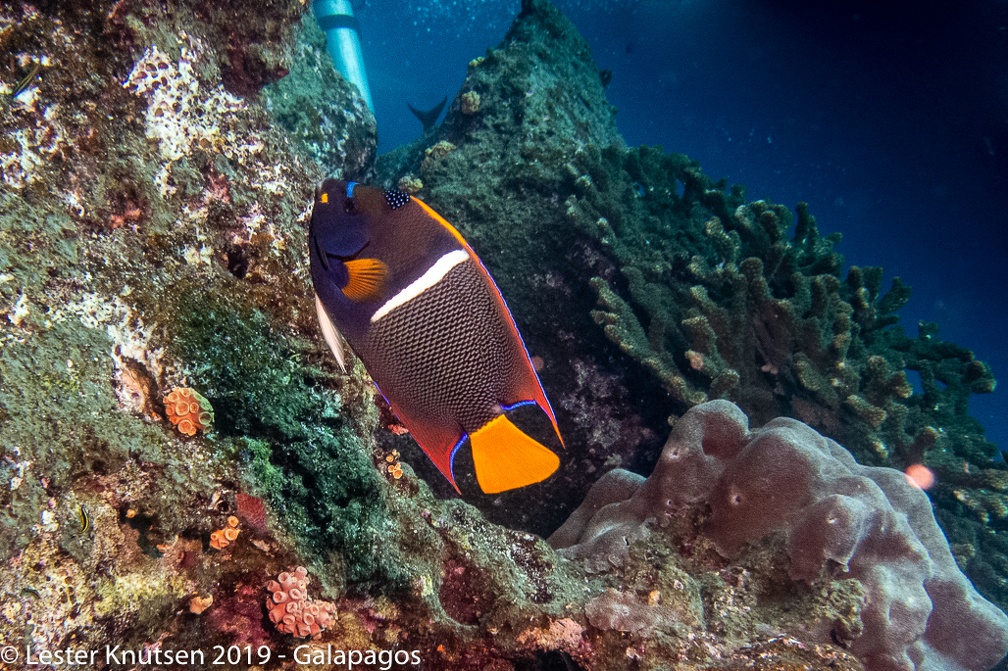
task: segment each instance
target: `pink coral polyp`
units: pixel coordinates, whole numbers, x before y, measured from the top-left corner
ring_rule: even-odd
[[[267,589],[271,594],[265,599],[270,621],[274,623],[278,631],[302,638],[318,638],[323,630],[331,626],[335,612],[335,605],[326,601],[314,601],[308,596],[307,587],[309,581],[305,567],[298,567],[292,572],[281,572],[276,579],[267,582]]]

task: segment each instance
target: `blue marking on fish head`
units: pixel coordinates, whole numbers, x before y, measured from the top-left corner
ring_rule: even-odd
[[[312,214],[309,233],[312,244],[312,259],[320,261],[324,266],[328,266],[331,257],[350,257],[360,251],[368,243],[367,219],[360,215],[356,202],[352,195],[356,183],[350,182],[344,189],[342,183],[332,179],[326,179],[318,188]]]

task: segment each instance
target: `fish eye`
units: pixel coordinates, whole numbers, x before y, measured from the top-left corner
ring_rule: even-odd
[[[344,211],[348,214],[355,215],[358,211],[355,199],[351,198],[346,198],[344,202]]]

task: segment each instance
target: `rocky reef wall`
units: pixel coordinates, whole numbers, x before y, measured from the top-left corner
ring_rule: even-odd
[[[882,268],[846,264],[838,250],[842,236],[821,234],[809,207],[745,201],[744,188],[712,180],[693,159],[654,147],[626,148],[615,129],[615,112],[604,97],[605,80],[573,26],[538,2],[525,2],[521,16],[502,44],[470,62],[469,74],[443,123],[412,145],[380,158],[377,169],[387,184],[415,190],[468,236],[507,296],[530,352],[543,359],[542,380],[560,414],[560,428],[580,447],[547,492],[524,492],[483,507],[487,515],[502,520],[534,510],[541,516],[526,523],[542,532],[554,527],[597,476],[616,465],[645,473],[655,461],[668,417],[710,399],[733,400],[757,423],[785,415],[799,419],[849,448],[861,463],[901,468],[922,462],[937,474],[937,484],[930,493],[962,566],[985,594],[1004,607],[1008,473],[996,445],[985,441],[981,425],[967,412],[969,395],[992,392],[996,383],[988,366],[966,349],[939,339],[937,324],[921,323],[907,336],[898,316],[911,291],[898,277],[885,290]],[[517,500],[530,495],[543,504],[529,507]],[[921,380],[916,392],[907,375]]]
[[[374,176],[375,122],[354,90],[330,68],[320,32],[299,2],[207,3],[109,1],[5,4],[0,10],[0,466],[0,645],[35,654],[59,649],[205,652],[210,669],[216,646],[268,651],[270,668],[346,668],[326,651],[354,651],[377,666],[395,652],[403,667],[439,669],[747,669],[757,660],[777,668],[862,669],[859,659],[837,647],[857,640],[867,583],[838,575],[795,580],[780,561],[788,552],[772,534],[727,560],[700,530],[704,511],[684,508],[671,534],[663,518],[638,525],[652,542],[630,542],[623,563],[609,572],[555,550],[535,534],[557,527],[602,473],[622,464],[646,471],[660,451],[668,416],[718,394],[735,398],[758,423],[808,402],[809,422],[881,461],[870,441],[897,426],[912,443],[885,456],[920,453],[939,475],[939,518],[953,537],[953,554],[989,592],[999,584],[1001,470],[967,417],[963,398],[993,383],[986,368],[962,350],[934,339],[898,339],[903,364],[888,349],[866,355],[853,335],[845,358],[829,342],[862,312],[874,315],[881,340],[905,292],[901,285],[880,299],[876,270],[834,282],[840,261],[800,210],[797,242],[784,239],[789,213],[711,182],[687,158],[623,146],[589,51],[571,24],[546,2],[527,0],[504,44],[475,61],[444,125],[379,165],[386,180],[418,191],[461,227],[492,269],[537,357],[570,447],[561,477],[519,495],[477,501],[505,527],[458,498],[440,499],[417,473],[429,467],[407,437],[393,436],[362,367],[339,373],[317,332],[303,245],[312,191],[322,175]],[[761,352],[738,310],[751,302],[780,312],[787,349]],[[614,470],[569,523],[637,490],[642,478]],[[847,396],[821,399],[811,393],[816,374],[839,361],[857,368]],[[924,403],[903,393],[906,362],[918,362],[932,403],[933,434],[919,429]],[[799,624],[812,615],[850,635],[831,644]],[[718,338],[680,348],[678,340],[704,331],[702,316]],[[882,422],[868,430],[850,420],[854,405]],[[705,290],[683,309],[684,280]],[[820,349],[799,350],[818,330]]]

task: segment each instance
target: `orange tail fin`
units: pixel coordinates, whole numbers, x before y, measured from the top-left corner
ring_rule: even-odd
[[[493,494],[530,485],[546,479],[556,471],[560,463],[559,456],[524,433],[502,414],[471,434],[470,441],[477,480],[484,493]]]

